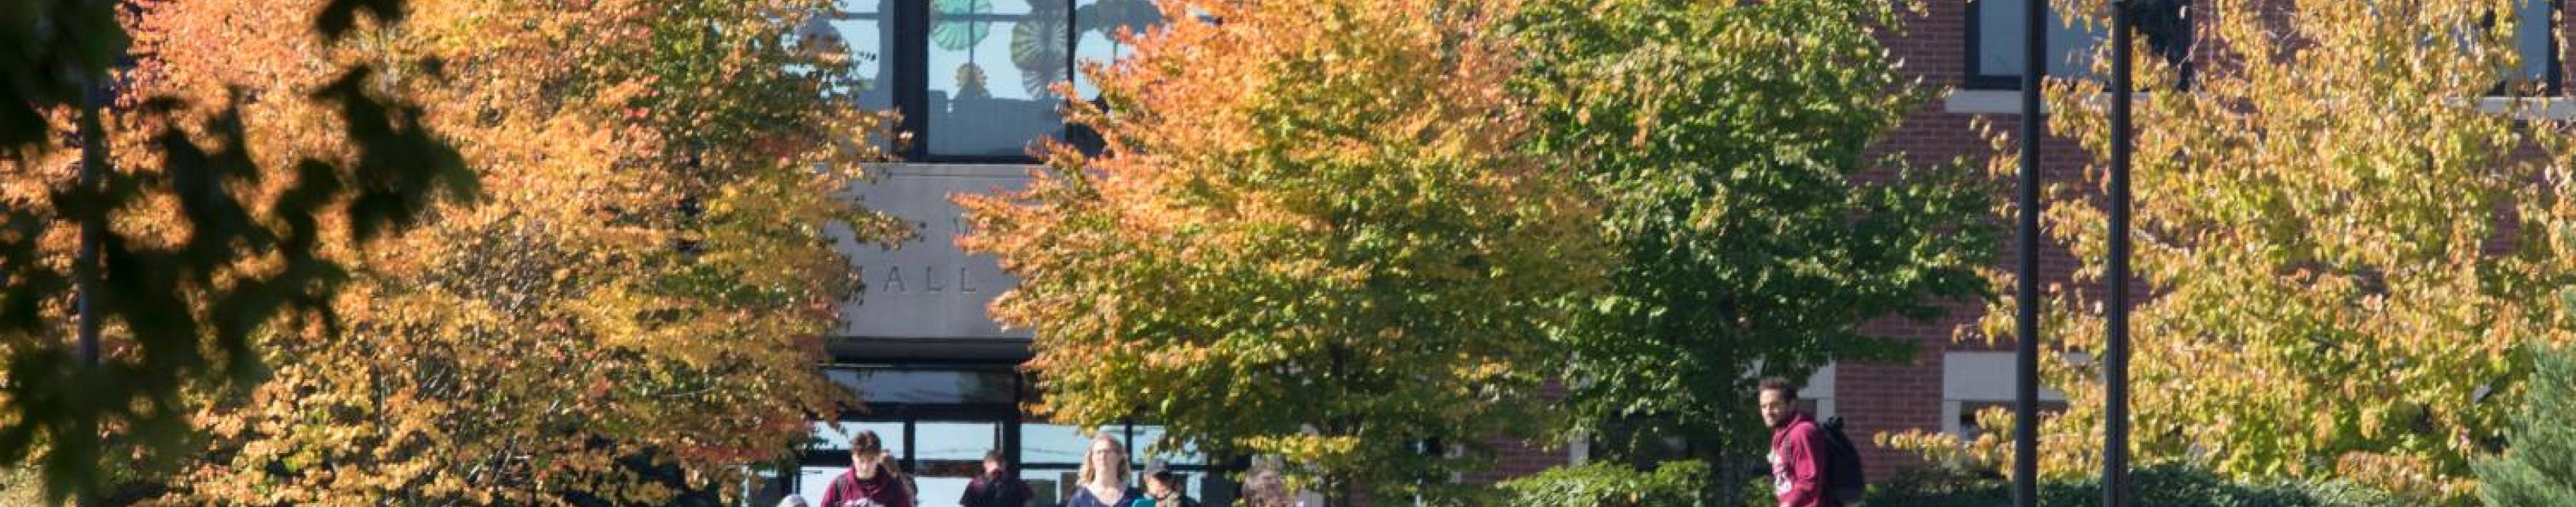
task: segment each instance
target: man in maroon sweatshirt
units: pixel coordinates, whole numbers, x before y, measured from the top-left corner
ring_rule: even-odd
[[[1782,507],[1835,507],[1841,504],[1832,498],[1826,484],[1827,464],[1823,454],[1829,445],[1811,415],[1796,410],[1797,388],[1785,379],[1773,377],[1763,379],[1759,388],[1760,415],[1773,431],[1769,457],[1778,505]]]
[[[862,430],[852,441],[851,453],[853,468],[833,478],[817,507],[915,507],[911,488],[874,432]]]

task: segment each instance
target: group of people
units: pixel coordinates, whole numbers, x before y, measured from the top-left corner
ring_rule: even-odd
[[[1119,441],[1105,434],[1094,438],[1078,469],[1075,489],[1061,506],[1066,507],[1199,507],[1198,502],[1182,493],[1184,487],[1178,476],[1159,461],[1146,466],[1141,489],[1129,487],[1128,453]],[[853,438],[851,448],[852,468],[833,478],[816,507],[919,507],[917,492],[875,432],[862,430]],[[963,507],[1035,507],[1033,490],[1011,470],[1009,460],[998,449],[985,453],[983,473],[971,480],[957,503]],[[808,507],[800,496],[788,495],[780,507]]]
[[[1778,504],[1782,507],[1847,507],[1858,502],[1853,498],[1841,498],[1828,484],[1829,467],[1834,466],[1824,457],[1830,441],[1813,416],[1795,409],[1797,388],[1784,379],[1772,378],[1762,381],[1758,393],[1760,414],[1773,433],[1769,456]],[[1182,493],[1182,482],[1159,461],[1146,466],[1141,489],[1130,487],[1127,447],[1104,433],[1094,438],[1076,473],[1076,486],[1061,507],[1199,507],[1198,502]],[[817,507],[918,507],[917,494],[875,432],[863,430],[851,441],[852,468],[832,480]],[[997,450],[985,453],[983,473],[971,481],[957,503],[963,507],[1035,507],[1033,490],[1010,469],[1007,457]],[[808,507],[800,496],[789,495],[780,507]]]

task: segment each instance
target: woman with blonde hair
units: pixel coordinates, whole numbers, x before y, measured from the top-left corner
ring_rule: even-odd
[[[1128,507],[1139,497],[1136,491],[1128,487],[1128,458],[1124,445],[1103,432],[1096,437],[1082,461],[1077,473],[1078,489],[1063,507]]]

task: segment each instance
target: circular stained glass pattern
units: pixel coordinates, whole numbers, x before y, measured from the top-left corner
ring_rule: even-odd
[[[1012,27],[1010,54],[1013,65],[1020,70],[1021,86],[1031,96],[1042,96],[1048,93],[1047,87],[1060,79],[1056,71],[1066,65],[1067,49],[1067,23],[1061,9],[1042,9],[1031,16],[1030,20],[1017,23]]]
[[[964,51],[980,43],[991,33],[991,22],[971,19],[973,15],[990,14],[994,8],[991,0],[933,0],[932,9],[934,17],[930,37],[932,43],[942,49],[952,51]]]

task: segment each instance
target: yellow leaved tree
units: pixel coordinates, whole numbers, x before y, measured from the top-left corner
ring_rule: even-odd
[[[2132,452],[2139,463],[2186,461],[2237,479],[2346,478],[2426,501],[2455,504],[2472,499],[2471,459],[2495,447],[2528,370],[2526,344],[2576,340],[2576,266],[2565,136],[2550,122],[2529,122],[2522,113],[2481,110],[2502,96],[2530,93],[2513,46],[2513,0],[2297,2],[2232,0],[2191,3],[2197,28],[2187,84],[2174,64],[2142,57],[2135,115],[2134,229],[2110,232],[2100,194],[2110,147],[2103,81],[2057,80],[2047,89],[2053,132],[2076,139],[2092,158],[2082,180],[2049,187],[2045,229],[2081,261],[2074,284],[2050,287],[2043,320],[2043,382],[2066,393],[2069,410],[2042,419],[2042,475],[2067,478],[2098,472],[2102,429],[2103,281],[2109,234],[2127,234],[2134,243],[2135,280],[2144,284],[2132,316]],[[1971,443],[1919,432],[1880,437],[1886,443],[2008,470],[2010,416],[1989,409],[1980,424],[1999,429]],[[2015,302],[2007,297],[1961,339],[2009,341]],[[2000,177],[2016,169],[2019,160],[2006,154],[1991,165]],[[2078,12],[2106,12],[2096,0],[2068,7]]]

